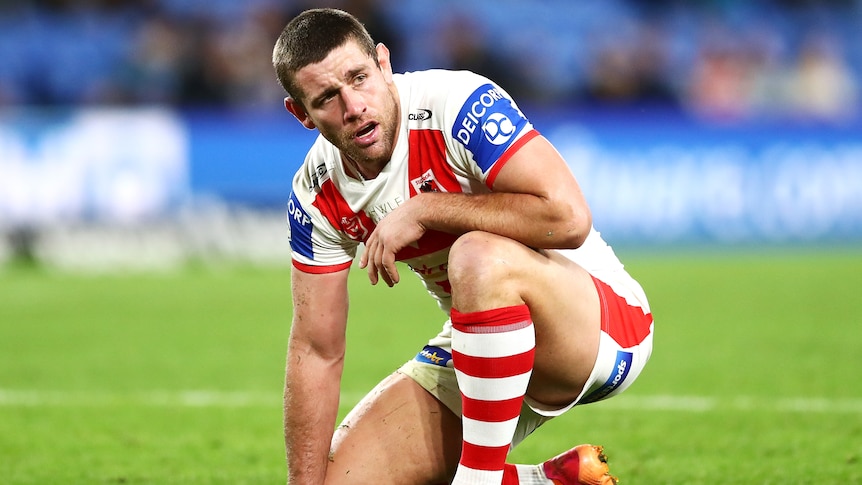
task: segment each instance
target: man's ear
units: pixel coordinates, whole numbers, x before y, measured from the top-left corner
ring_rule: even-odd
[[[378,59],[378,63],[384,76],[385,81],[388,83],[392,83],[393,69],[391,63],[390,50],[382,43],[377,43],[376,48]]]
[[[302,105],[291,97],[284,97],[284,105],[287,111],[294,115],[301,124],[308,129],[315,129],[316,126],[307,113]]]

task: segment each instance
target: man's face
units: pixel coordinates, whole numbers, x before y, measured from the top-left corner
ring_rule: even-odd
[[[307,128],[317,128],[322,135],[345,154],[357,162],[373,164],[380,168],[388,162],[391,157],[399,127],[399,103],[396,89],[392,79],[392,72],[387,48],[381,44],[377,48],[380,67],[351,40],[334,50],[321,62],[303,67],[296,74],[295,80],[302,92],[302,106],[298,114],[295,107],[287,106]]]

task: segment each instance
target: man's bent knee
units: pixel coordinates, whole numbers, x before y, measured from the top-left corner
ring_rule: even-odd
[[[474,311],[497,307],[523,304],[520,294],[522,284],[521,277],[523,269],[518,259],[519,250],[529,250],[525,246],[508,238],[480,231],[474,231],[463,235],[454,243],[450,251],[448,271],[453,297],[453,305],[461,311]]]

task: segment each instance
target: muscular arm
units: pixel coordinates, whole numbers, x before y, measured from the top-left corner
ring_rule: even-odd
[[[348,303],[347,294],[347,270],[327,274],[313,275],[294,269],[292,273],[293,317],[288,346],[284,398],[284,432],[290,484],[324,484],[328,456],[337,413],[345,347],[345,333]]]
[[[416,205],[422,208],[416,219],[424,228],[458,234],[478,230],[505,236],[530,246],[540,248],[575,248],[582,244],[591,226],[591,215],[578,185],[565,162],[549,142],[543,138],[536,138],[519,150],[501,170],[494,184],[492,194],[458,194],[435,193],[420,194]]]
[[[501,170],[494,183],[493,192],[488,194],[424,193],[412,198],[381,220],[368,242],[359,266],[367,268],[372,283],[376,283],[378,272],[389,285],[397,283],[398,277],[394,264],[394,256],[397,251],[420,238],[426,230],[436,230],[456,234],[477,230],[498,234],[537,248],[575,248],[581,246],[589,231],[592,223],[590,211],[577,182],[567,165],[555,148],[542,136],[533,139],[516,152]]]

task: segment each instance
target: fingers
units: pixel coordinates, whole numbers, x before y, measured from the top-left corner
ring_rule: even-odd
[[[395,254],[390,251],[385,251],[382,255],[382,260],[383,270],[382,275],[388,286],[391,287],[399,282],[399,276],[395,262]]]
[[[377,284],[378,280],[378,275],[390,287],[399,282],[399,277],[395,262],[395,255],[391,251],[387,251],[379,244],[378,249],[375,253],[373,258],[369,261],[368,272],[372,285]]]
[[[400,281],[400,277],[398,274],[398,269],[395,263],[395,253],[391,251],[387,251],[383,244],[373,235],[365,242],[366,246],[359,260],[359,267],[365,269],[368,273],[368,280],[375,286],[382,277],[387,286],[392,287]]]
[[[398,283],[400,279],[395,262],[395,253],[386,249],[373,234],[366,242],[366,247],[360,259],[359,267],[366,269],[370,281],[372,285],[376,285],[381,277],[389,288]]]
[[[377,266],[374,261],[373,251],[376,246],[374,240],[370,238],[366,243],[366,247],[360,259],[359,267],[367,271],[369,280],[372,285],[376,285],[378,282],[378,275]]]

